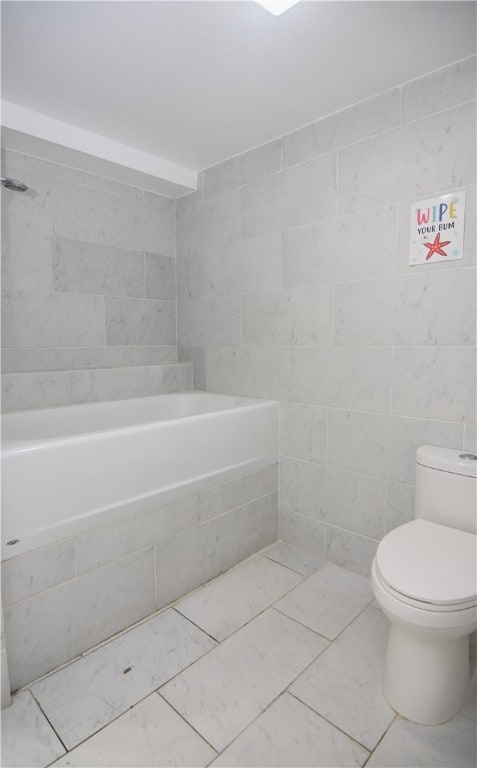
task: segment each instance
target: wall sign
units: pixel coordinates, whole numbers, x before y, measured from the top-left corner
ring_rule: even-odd
[[[454,260],[463,258],[463,244],[465,209],[465,192],[458,192],[414,203],[411,208],[410,247],[409,264],[412,265]]]

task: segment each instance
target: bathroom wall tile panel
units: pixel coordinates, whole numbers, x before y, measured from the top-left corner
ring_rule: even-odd
[[[176,265],[175,258],[170,256],[166,256],[150,253],[145,253],[145,278],[146,298],[151,299],[158,299],[176,301]]]
[[[35,372],[31,373],[19,373],[3,374],[1,386],[2,398],[2,408],[4,412],[61,405],[66,405],[71,401],[68,374],[61,372]]]
[[[477,454],[477,424],[465,424],[464,439],[464,450]]]
[[[283,348],[281,354],[281,400],[307,403],[335,407],[352,407],[360,410],[389,411],[391,375],[391,349],[358,348],[329,348],[313,349]]]
[[[51,274],[51,252],[49,236],[30,227],[25,224],[11,224],[4,218],[2,232],[2,269],[1,276],[3,289],[10,289],[50,291],[52,287]]]
[[[422,198],[409,202],[400,203],[398,207],[398,242],[397,246],[398,256],[398,272],[413,274],[424,271],[428,272],[474,266],[476,262],[477,241],[476,226],[476,185],[469,185],[460,189],[453,188],[445,191],[458,196],[461,191],[465,192],[465,218],[464,237],[463,258],[460,260],[428,262],[424,264],[409,265],[410,241],[410,216],[415,204],[420,202]]]
[[[245,506],[224,514],[176,535],[158,542],[155,546],[156,570],[156,607],[161,608],[189,591],[213,578],[250,555],[250,510]]]
[[[205,258],[203,254],[194,252],[190,252],[183,255],[178,255],[176,259],[177,281],[177,292],[178,300],[199,299],[205,297]]]
[[[472,56],[464,60],[407,83],[401,87],[401,119],[403,123],[418,119],[465,102],[476,100],[476,57]]]
[[[179,304],[178,311],[179,340],[182,345],[191,346],[202,346],[206,343],[213,345],[241,345],[241,326],[240,297],[218,297],[206,299],[184,301]]]
[[[143,200],[143,190],[139,188],[121,183],[116,181],[72,168],[47,161],[46,164],[46,175],[53,178],[77,184],[81,186],[89,187],[100,191],[109,193],[138,200]]]
[[[55,291],[89,294],[99,294],[111,296],[134,297],[144,298],[144,253],[135,251],[55,237],[52,241],[52,264],[53,286]]]
[[[11,682],[13,689],[23,686],[125,627],[154,611],[154,560],[152,547],[150,548],[7,607],[5,613],[7,648]],[[54,616],[63,616],[61,621],[51,621]]]
[[[281,169],[281,140],[278,139],[245,152],[207,169],[204,173],[205,188],[204,192],[206,198],[216,195],[273,173]]]
[[[98,243],[100,236],[100,216],[99,193],[94,190],[18,169],[12,168],[11,175],[24,181],[29,187],[27,192],[18,195],[2,188],[2,204],[3,218],[10,223],[23,224],[45,234],[54,234]]]
[[[205,295],[221,295],[247,293],[260,291],[277,290],[282,287],[282,238],[280,233],[273,233],[266,236],[237,241],[223,246],[214,248],[209,250],[205,261]]]
[[[249,505],[251,518],[250,531],[251,542],[250,547],[251,553],[257,552],[277,541],[278,537],[279,516],[278,511],[278,491],[253,502]]]
[[[174,345],[176,341],[175,303],[168,301],[159,301],[135,299],[127,299],[106,297],[105,301],[106,337],[106,343],[110,345]]]
[[[336,212],[336,153],[331,153],[318,158],[269,176],[243,187],[242,192],[242,216],[243,236],[248,237],[286,229],[302,225],[333,216]]]
[[[54,357],[54,350],[48,349],[13,349],[3,348],[1,358],[2,371],[7,373],[12,372],[46,371],[57,368]]]
[[[178,353],[176,345],[156,345],[152,346],[146,346],[144,349],[146,365],[159,365],[178,362]]]
[[[191,347],[200,347],[205,345],[206,341],[206,332],[207,318],[209,303],[204,299],[191,299],[187,300],[179,301],[177,308],[177,334],[179,344]]]
[[[279,538],[283,541],[295,546],[304,551],[312,553],[321,558],[326,558],[326,525],[319,521],[285,509],[281,507],[279,513]]]
[[[384,206],[369,212],[341,216],[304,227],[289,230],[283,233],[283,285],[288,288],[328,282],[338,282],[393,274],[395,270],[395,237],[397,214],[396,206]]]
[[[247,346],[302,345],[312,346],[330,344],[332,340],[332,321],[333,307],[331,286],[318,286],[309,288],[300,288],[289,291],[282,291],[247,294],[242,297],[242,317],[243,343]]]
[[[369,208],[388,203],[431,194],[475,182],[475,105],[470,103],[420,120],[343,149],[339,150],[339,211],[345,213]]]
[[[4,606],[17,602],[73,578],[75,574],[75,559],[73,539],[69,538],[2,562],[1,570],[2,582],[2,598]]]
[[[187,208],[177,211],[177,255],[181,256],[190,253],[204,253],[208,248],[235,240],[240,239],[241,235],[240,200],[240,190],[233,190],[197,203]]]
[[[217,347],[207,347],[206,354],[206,365],[207,387],[210,391],[254,397],[280,399],[279,373],[280,369],[280,352],[277,348]]]
[[[193,389],[193,367],[192,363],[175,363],[177,364],[165,365],[162,366],[162,391],[166,393],[185,392]]]
[[[472,346],[475,336],[474,319],[475,305],[475,268],[425,273],[416,273],[395,278],[387,278],[337,285],[335,289],[335,343],[341,345],[363,345]]]
[[[310,405],[282,402],[280,406],[280,453],[287,456],[325,464],[327,460],[327,409]]]
[[[195,525],[199,522],[198,494],[191,494],[160,506],[151,505],[144,512],[125,519],[97,527],[75,537],[74,541],[77,571],[80,575],[98,568],[104,565],[146,548],[156,542],[174,535]]]
[[[135,397],[140,397],[164,394],[165,390],[163,382],[163,366],[136,366],[123,368],[106,368],[69,372],[71,400],[74,403],[103,401]]]
[[[18,169],[35,173],[46,174],[47,168],[47,161],[29,155],[23,154],[14,150],[2,147],[1,150],[1,157],[2,171],[7,175],[12,175],[12,169]]]
[[[463,425],[442,421],[367,413],[330,409],[328,417],[328,445],[330,465],[373,476],[410,484],[414,482],[415,451],[421,445],[427,444],[453,448],[461,447],[463,440]]]
[[[66,370],[100,368],[123,367],[129,366],[146,365],[145,347],[126,346],[120,347],[98,347],[73,349],[54,349],[52,353],[54,357],[54,368],[61,370]]]
[[[391,481],[387,481],[386,504],[386,533],[401,525],[414,519],[414,501],[415,491],[414,486]]]
[[[104,345],[104,298],[99,296],[86,296],[69,294],[17,291],[6,291],[3,296],[3,322],[2,335],[3,345],[7,347],[79,347]]]
[[[283,137],[283,167],[296,164],[338,148],[390,129],[399,126],[400,97],[399,88],[383,93],[354,105],[297,130]]]
[[[339,526],[353,532],[374,538],[379,538],[384,534],[385,484],[383,480],[297,460],[280,457],[280,483],[281,503],[284,508],[321,521]]]
[[[221,484],[207,488],[199,492],[199,499],[200,519],[203,521],[221,514],[226,511],[267,495],[277,490],[278,486],[278,465],[276,464],[253,473],[242,476]]]
[[[175,202],[167,197],[154,196],[143,202],[130,198],[126,198],[101,192],[102,237],[105,244],[171,256],[175,256]]]
[[[179,346],[178,349],[179,360],[182,362],[192,362],[193,366],[193,389],[202,390],[206,390],[206,377],[205,354],[205,347],[201,347]]]
[[[194,204],[204,199],[204,171],[200,171],[197,175],[197,189],[176,199],[176,211],[182,210],[189,207]]]
[[[371,565],[377,550],[378,542],[369,538],[338,528],[328,525],[326,533],[327,550],[326,555],[327,560],[346,569],[360,574],[364,576],[369,576],[371,569]]]
[[[434,348],[421,349],[397,348],[393,352],[392,412],[396,414],[439,419],[457,422],[466,421],[471,422],[475,421],[475,405],[476,393],[475,388],[476,356],[474,348]]]

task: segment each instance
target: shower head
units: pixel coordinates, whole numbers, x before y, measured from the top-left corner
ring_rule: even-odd
[[[28,191],[28,186],[22,182],[12,178],[6,177],[7,178],[1,177],[0,182],[4,187],[12,191],[23,192]]]

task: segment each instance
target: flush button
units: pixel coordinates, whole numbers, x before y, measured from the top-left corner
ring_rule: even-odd
[[[459,458],[464,459],[470,460],[477,461],[477,455],[470,453],[464,453],[459,455]]]

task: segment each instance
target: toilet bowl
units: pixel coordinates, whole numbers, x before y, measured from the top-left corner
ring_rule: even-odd
[[[429,447],[418,449],[418,461],[427,463],[416,466],[416,519],[397,528],[385,536],[379,545],[372,567],[371,580],[374,595],[391,624],[383,675],[383,692],[389,704],[404,717],[421,724],[434,725],[451,719],[463,707],[469,682],[469,635],[477,629],[477,611],[475,509],[475,462],[467,467],[457,452]],[[464,494],[455,496],[457,476],[465,480]],[[449,478],[452,486],[452,501],[444,491]],[[459,527],[442,524],[458,519]],[[468,510],[462,511],[462,501],[470,502]],[[430,470],[439,474],[434,479]],[[426,470],[423,474],[419,470],[420,465]]]

